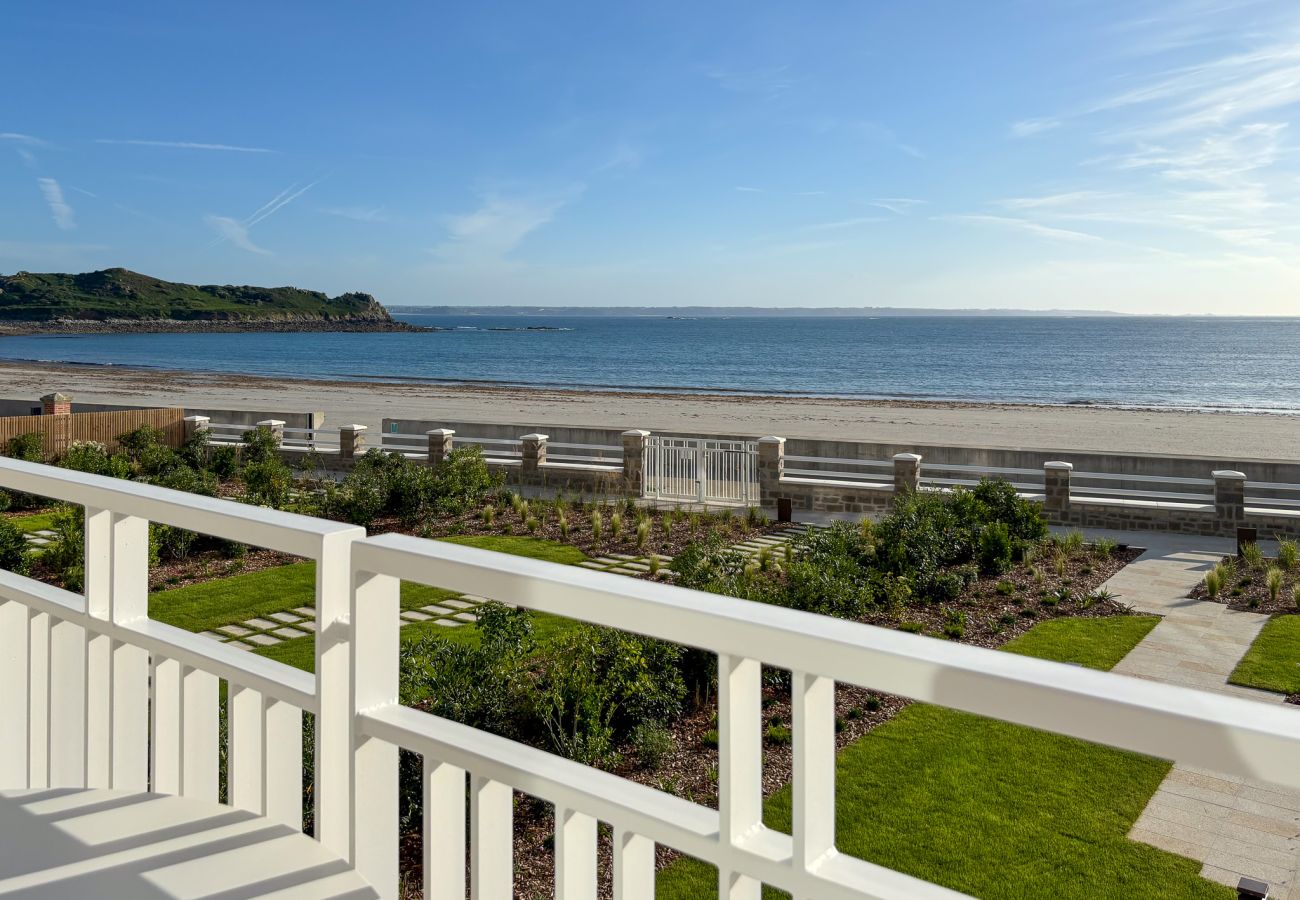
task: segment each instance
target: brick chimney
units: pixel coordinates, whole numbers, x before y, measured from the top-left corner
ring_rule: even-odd
[[[68,395],[58,392],[41,397],[42,415],[70,415],[72,398]]]

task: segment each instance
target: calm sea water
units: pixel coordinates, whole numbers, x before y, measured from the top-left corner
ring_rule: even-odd
[[[450,382],[482,382],[572,388],[651,390],[662,389],[888,398],[1300,411],[1300,319],[1039,318],[779,318],[681,319],[634,317],[588,318],[406,315],[406,322],[455,328],[449,332],[373,334],[139,334],[0,338],[0,358],[228,372],[287,377]],[[531,325],[564,330],[524,330]]]

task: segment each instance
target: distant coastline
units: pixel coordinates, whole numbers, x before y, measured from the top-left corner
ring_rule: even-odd
[[[501,305],[484,306],[440,305],[409,305],[389,305],[390,312],[401,314],[507,317],[514,316],[543,317],[639,317],[663,319],[736,318],[889,318],[916,317],[941,318],[984,317],[1010,318],[1014,317],[1125,318],[1134,314],[1110,311],[999,309],[937,309],[902,307],[803,307],[639,306],[547,306]]]

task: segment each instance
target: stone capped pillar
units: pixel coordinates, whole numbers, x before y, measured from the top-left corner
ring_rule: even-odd
[[[271,419],[261,421],[255,424],[258,430],[270,432],[273,436],[277,446],[282,445],[284,436],[285,421]]]
[[[455,430],[442,428],[426,431],[428,446],[428,457],[427,461],[429,466],[435,466],[440,464],[452,453]]]
[[[920,485],[922,455],[914,453],[905,452],[896,454],[892,457],[894,465],[894,490],[896,494],[919,491]]]
[[[340,458],[349,460],[365,454],[365,434],[368,429],[367,426],[356,424],[339,426],[340,436],[339,440]]]
[[[70,395],[59,392],[55,392],[41,397],[42,415],[70,415],[72,411],[71,406],[72,399]]]
[[[645,489],[644,469],[645,465],[645,452],[650,431],[634,429],[622,432],[623,460],[623,474],[627,492],[634,496],[643,496]]]
[[[210,417],[195,415],[193,416],[188,416],[184,418],[184,436],[186,441],[192,440],[197,434],[208,429],[210,422]]]
[[[522,461],[521,468],[522,473],[537,473],[540,466],[544,465],[546,461],[548,435],[537,433],[521,436]]]
[[[1065,513],[1070,507],[1072,464],[1064,461],[1046,461],[1044,466],[1045,500],[1044,506],[1049,512],[1058,513]]]
[[[1245,521],[1245,493],[1247,477],[1243,472],[1231,470],[1217,470],[1212,473],[1214,481],[1214,494],[1215,518],[1219,525],[1229,529],[1234,528]]]
[[[780,489],[780,482],[784,475],[785,449],[786,438],[777,436],[764,436],[757,441],[757,462],[760,497],[760,505],[775,505]]]

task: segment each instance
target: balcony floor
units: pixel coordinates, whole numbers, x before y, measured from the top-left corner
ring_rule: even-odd
[[[50,789],[0,791],[0,896],[30,898],[130,898],[136,900],[170,898],[372,898],[378,896],[355,872],[308,836],[245,811],[196,800],[153,794],[136,794],[106,790]]]

